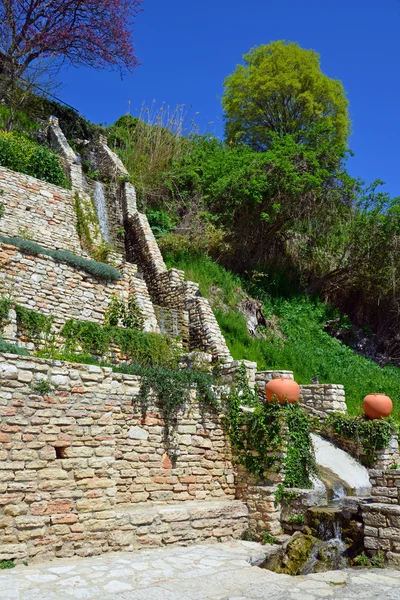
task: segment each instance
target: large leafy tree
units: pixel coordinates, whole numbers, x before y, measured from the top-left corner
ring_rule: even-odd
[[[277,41],[254,48],[244,56],[244,65],[238,65],[233,73],[225,79],[224,85],[223,108],[224,106],[227,139],[232,142],[244,142],[257,151],[264,151],[270,147],[273,132],[282,137],[289,134],[299,143],[313,143],[312,132],[318,127],[328,132],[333,142],[345,143],[349,134],[350,123],[348,112],[348,103],[344,89],[340,81],[329,78],[321,70],[319,56],[315,51],[304,49],[294,42]]]
[[[121,72],[135,68],[138,63],[135,53],[132,36],[132,27],[143,0],[0,0],[0,67],[2,95],[13,109],[19,91],[34,79],[38,79],[46,73],[49,62],[55,67],[65,63],[76,66],[83,65],[95,68],[115,68]]]

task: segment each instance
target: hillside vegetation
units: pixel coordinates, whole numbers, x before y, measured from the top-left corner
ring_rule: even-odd
[[[345,386],[347,406],[350,414],[355,415],[361,413],[363,397],[372,392],[383,392],[394,400],[393,417],[400,422],[400,370],[396,367],[380,367],[375,363],[357,354],[337,339],[332,338],[323,328],[326,322],[340,314],[334,307],[308,295],[295,294],[289,297],[282,296],[279,291],[269,295],[256,282],[246,282],[205,256],[181,252],[177,254],[169,252],[165,255],[168,266],[185,270],[187,278],[199,282],[202,294],[210,299],[233,358],[257,361],[259,370],[274,369],[294,370],[296,382],[307,384],[312,376],[318,375],[320,383],[339,383]],[[262,299],[265,317],[276,323],[276,328],[261,330],[265,337],[253,337],[248,334],[244,317],[237,307],[237,303],[248,291]]]

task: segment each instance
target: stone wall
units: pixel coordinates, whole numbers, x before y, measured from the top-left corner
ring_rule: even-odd
[[[4,206],[4,215],[0,220],[0,234],[11,237],[28,237],[46,248],[68,250],[79,255],[86,255],[81,249],[79,238],[76,231],[76,217],[73,205],[73,193],[69,190],[64,189],[24,174],[14,172],[0,166],[0,189],[2,193],[0,199]]]
[[[66,264],[59,263],[50,257],[45,256],[33,257],[22,253],[12,246],[0,244],[0,295],[10,296],[14,302],[26,308],[55,317],[54,325],[57,332],[68,319],[86,320],[102,323],[104,319],[104,314],[112,296],[116,294],[126,301],[132,293],[136,298],[145,318],[144,329],[150,331],[159,331],[153,307],[144,281],[136,276],[137,270],[135,265],[125,263],[120,269],[123,278],[115,282],[100,281],[85,271]]]
[[[388,566],[400,569],[400,506],[397,504],[386,504],[378,503],[368,504],[364,503],[361,508],[364,525],[364,545],[368,552],[373,555],[379,552],[383,553]]]
[[[184,272],[177,269],[167,269],[157,243],[146,216],[136,211],[129,214],[126,221],[127,253],[128,260],[136,261],[143,272],[153,302],[162,307],[184,310],[188,310],[189,320],[190,350],[200,349],[211,353],[214,359],[222,359],[227,362],[232,361],[229,350],[209,303],[207,299],[201,296],[198,284],[184,279]]]
[[[252,477],[240,466],[238,470],[237,493],[237,498],[243,501],[248,509],[248,528],[258,535],[262,535],[264,531],[269,531],[271,535],[278,535],[282,533],[281,516],[281,509],[280,505],[276,503],[275,495],[279,485],[284,479],[278,474],[275,482],[261,482],[257,477]]]
[[[158,306],[186,312],[189,320],[189,351],[202,350],[211,353],[214,359],[220,359],[230,362],[232,358],[223,336],[207,299],[200,296],[198,284],[184,280],[184,273],[176,269],[167,270],[159,248],[145,215],[137,211],[135,190],[129,181],[129,173],[117,155],[108,147],[106,138],[101,136],[86,148],[85,153],[93,168],[99,171],[101,178],[107,178],[111,183],[105,187],[112,240],[119,249],[121,241],[117,236],[122,220],[125,228],[125,239],[127,260],[138,265],[142,271],[153,302]],[[78,190],[82,193],[93,192],[93,185],[84,176],[77,156],[69,146],[57,122],[54,118],[49,125],[49,135],[52,146],[61,156],[73,190]]]
[[[389,469],[385,470],[381,469],[370,469],[369,474],[372,487],[371,493],[374,503],[393,504],[400,504],[400,469]]]
[[[336,412],[346,413],[347,411],[344,386],[337,384],[308,384],[300,386],[301,392],[300,398],[299,400],[306,410],[317,411],[328,416],[329,413]]]
[[[145,416],[137,400],[141,380],[135,376],[113,373],[111,369],[0,354],[0,524],[0,559],[58,556],[86,555],[113,549],[131,549],[150,545],[237,536],[247,527],[247,510],[243,503],[235,500],[235,479],[229,448],[217,416],[200,410],[195,399],[179,417],[173,440],[174,452],[168,451],[164,436],[164,425],[156,408],[150,405]],[[46,380],[53,388],[43,397],[33,390],[39,380]]]

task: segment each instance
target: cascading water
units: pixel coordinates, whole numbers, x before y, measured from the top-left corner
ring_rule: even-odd
[[[103,184],[97,181],[95,185],[94,201],[98,218],[101,231],[103,237],[106,242],[110,243],[109,225],[108,218],[106,198],[104,192]]]
[[[177,310],[161,307],[156,306],[154,307],[159,327],[162,334],[166,334],[174,339],[180,335],[179,314]]]

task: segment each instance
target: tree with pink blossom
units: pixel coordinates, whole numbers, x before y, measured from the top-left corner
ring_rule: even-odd
[[[133,42],[132,31],[136,17],[141,8],[141,0],[0,0],[0,71],[2,84],[0,91],[7,104],[21,83],[42,78],[43,74],[59,69],[62,65],[87,66],[97,69],[109,68],[118,70],[122,74],[133,70],[138,65]]]

